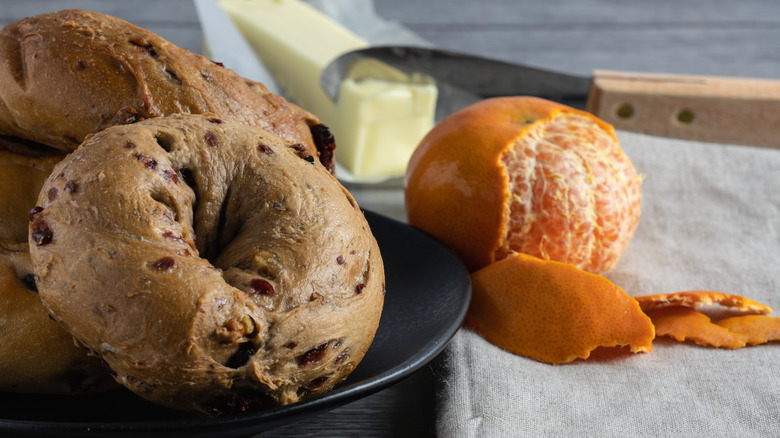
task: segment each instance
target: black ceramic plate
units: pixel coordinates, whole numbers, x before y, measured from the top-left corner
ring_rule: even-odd
[[[94,396],[64,397],[0,393],[0,435],[73,436],[88,432],[93,436],[236,437],[254,434],[300,418],[334,408],[381,390],[418,370],[438,354],[457,330],[466,312],[470,296],[469,276],[455,255],[428,236],[404,224],[372,212],[365,213],[380,246],[386,269],[386,293],[384,310],[375,340],[363,360],[346,381],[327,394],[291,405],[244,414],[236,417],[207,418],[190,416],[147,403],[128,391],[118,390]]]

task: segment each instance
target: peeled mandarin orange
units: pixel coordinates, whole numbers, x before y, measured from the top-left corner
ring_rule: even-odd
[[[473,294],[466,322],[488,341],[509,352],[547,363],[558,364],[570,362],[578,358],[588,358],[591,352],[598,347],[629,346],[632,352],[651,352],[654,329],[649,318],[641,311],[637,302],[620,288],[603,277],[583,271],[569,264],[544,260],[517,252],[471,274]]]
[[[657,336],[667,336],[681,342],[689,340],[701,345],[734,349],[745,346],[749,336],[733,332],[726,328],[712,323],[708,316],[690,307],[682,306],[667,306],[651,311],[649,315],[655,327]]]
[[[516,252],[571,264],[593,273],[603,273],[612,268],[627,247],[639,220],[641,199],[641,178],[621,148],[612,127],[591,114],[543,99],[519,96],[487,99],[460,110],[439,122],[419,144],[410,160],[405,179],[405,198],[408,222],[434,236],[456,252],[470,270],[474,271]]]

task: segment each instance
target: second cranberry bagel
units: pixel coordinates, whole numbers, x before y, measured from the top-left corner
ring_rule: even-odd
[[[282,405],[308,395],[321,393],[344,379],[365,355],[377,328],[384,298],[384,270],[379,250],[361,210],[347,191],[305,149],[257,128],[208,116],[174,115],[106,129],[89,137],[82,146],[57,165],[41,191],[39,206],[31,213],[30,248],[42,301],[74,337],[106,361],[120,383],[148,400],[172,407],[216,413],[233,410],[254,393],[265,393]]]
[[[27,393],[44,393],[67,394],[95,392],[112,386],[108,371],[98,358],[88,357],[87,350],[74,344],[73,337],[50,318],[38,295],[27,240],[30,209],[36,205],[39,192],[54,166],[65,156],[62,152],[36,145],[0,137],[0,391]]]
[[[178,47],[155,34],[115,17],[88,11],[70,9],[30,17],[5,26],[0,34],[0,134],[12,135],[67,151],[75,149],[87,135],[117,124],[125,124],[141,119],[177,113],[214,113],[221,117],[264,128],[289,141],[304,145],[332,172],[334,142],[325,126],[312,114],[268,91],[264,85],[238,76],[232,71],[199,55]]]

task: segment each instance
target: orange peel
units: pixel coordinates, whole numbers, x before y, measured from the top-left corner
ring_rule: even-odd
[[[747,336],[747,344],[752,345],[760,344],[775,341],[780,341],[780,318],[772,317],[765,315],[742,315],[726,318],[719,321],[717,325],[725,328],[732,332],[741,334]]]
[[[760,314],[768,314],[772,312],[772,308],[768,306],[742,296],[713,291],[703,290],[694,290],[679,292],[640,296],[635,297],[643,311],[648,312],[659,308],[671,306],[677,306],[698,307],[716,304],[744,312],[750,312]]]
[[[583,271],[570,264],[544,260],[517,252],[471,274],[473,294],[467,324],[487,340],[497,346],[512,353],[548,363],[556,364],[567,363],[579,358],[586,359],[595,348],[628,346],[633,353],[650,352],[655,334],[651,321],[641,310],[637,302],[619,287],[603,277]]]
[[[727,328],[714,324],[708,316],[690,307],[673,305],[656,309],[648,313],[655,327],[656,335],[670,337],[680,342],[692,341],[700,345],[735,349],[744,347],[748,340],[748,336],[743,334],[733,332]]]

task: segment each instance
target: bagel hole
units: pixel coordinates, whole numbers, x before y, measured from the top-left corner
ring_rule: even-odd
[[[207,259],[212,260],[222,253],[225,248],[234,240],[239,233],[241,226],[230,220],[231,216],[229,212],[238,210],[238,206],[234,205],[234,192],[229,184],[220,208],[217,224],[215,244],[207,252]]]
[[[227,226],[229,206],[231,198],[231,187],[228,187],[226,192],[225,197],[220,208],[218,222],[218,236],[220,236],[220,241],[224,241],[223,234]],[[232,240],[231,237],[228,241]]]
[[[155,135],[156,141],[161,148],[167,152],[170,153],[172,149],[172,146],[174,142],[174,138],[169,133],[163,132],[158,131]]]
[[[181,178],[193,191],[197,192],[197,183],[194,172],[189,168],[181,168],[178,172]]]
[[[172,222],[178,222],[180,216],[179,214],[179,210],[169,194],[165,192],[158,191],[151,193],[151,198],[155,201],[163,206],[168,213],[163,212],[163,215]]]

